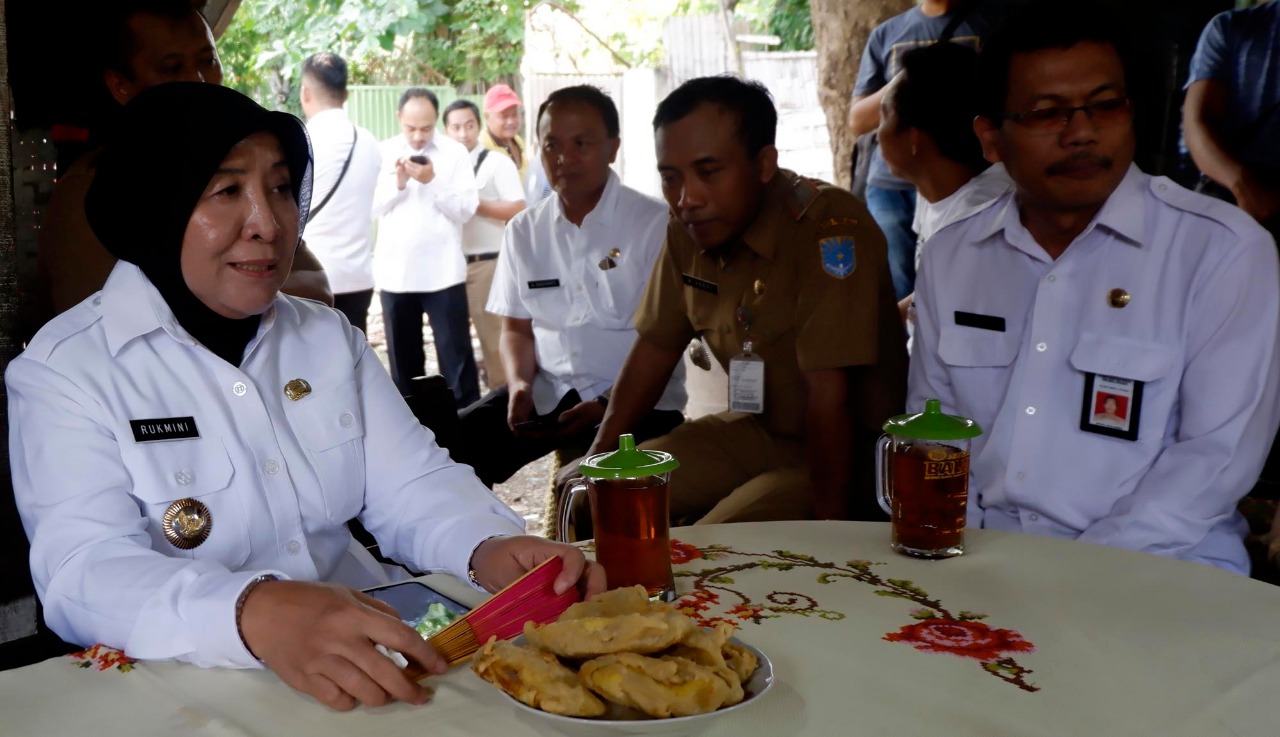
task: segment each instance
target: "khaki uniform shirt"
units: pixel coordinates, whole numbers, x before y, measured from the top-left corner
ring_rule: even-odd
[[[765,363],[765,408],[759,419],[768,432],[799,438],[804,430],[806,396],[802,372],[871,365],[876,408],[857,423],[857,430],[871,430],[887,418],[884,412],[900,411],[905,393],[906,359],[904,328],[897,309],[887,263],[885,239],[863,205],[849,192],[781,169],[767,187],[761,212],[737,244],[700,251],[677,218],[669,222],[666,245],[658,260],[635,319],[640,337],[671,350],[681,350],[699,334],[725,370],[748,339]],[[864,404],[866,389],[850,388],[853,401]]]

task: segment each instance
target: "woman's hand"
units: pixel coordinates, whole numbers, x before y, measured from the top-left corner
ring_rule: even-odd
[[[374,648],[377,643],[421,664],[428,673],[440,674],[448,667],[440,655],[411,628],[403,623],[393,608],[353,589],[330,584],[280,580],[263,582],[252,589],[244,601],[240,622],[242,635],[251,652],[279,675],[285,683],[336,710],[347,711],[359,704],[378,706],[397,700],[419,705],[430,699],[428,690],[408,678],[394,662]]]
[[[586,559],[581,550],[575,546],[551,541],[537,536],[524,535],[491,538],[480,544],[472,554],[471,565],[480,584],[489,591],[497,592],[536,566],[553,557],[560,557],[564,563],[563,569],[553,584],[555,593],[560,594],[575,586],[582,590],[584,598],[603,592],[606,585],[605,571],[600,565]]]

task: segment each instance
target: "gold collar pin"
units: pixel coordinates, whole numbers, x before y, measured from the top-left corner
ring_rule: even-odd
[[[1131,296],[1126,290],[1119,288],[1114,288],[1108,294],[1108,302],[1111,307],[1119,309],[1123,308],[1129,304],[1131,300]]]
[[[284,388],[284,393],[287,398],[292,401],[298,401],[309,395],[313,389],[306,380],[299,378],[288,381]]]

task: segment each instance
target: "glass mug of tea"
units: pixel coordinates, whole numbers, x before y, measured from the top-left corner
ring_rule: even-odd
[[[578,495],[587,492],[590,504],[596,559],[605,569],[610,589],[643,584],[651,597],[658,597],[665,601],[675,600],[675,589],[670,557],[669,512],[669,485],[671,472],[679,466],[678,461],[669,453],[636,449],[633,435],[625,434],[619,437],[619,450],[595,455],[580,461],[579,472],[586,478],[572,483],[562,500],[560,535],[562,540],[570,526],[570,516]]]
[[[958,556],[964,553],[964,530],[967,511],[970,439],[981,434],[979,426],[971,420],[942,413],[939,400],[929,399],[922,414],[897,416],[884,423],[876,454],[876,474],[880,505],[891,517],[892,549],[907,556],[935,559]]]

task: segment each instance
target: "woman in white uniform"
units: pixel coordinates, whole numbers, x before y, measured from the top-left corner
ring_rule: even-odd
[[[604,573],[573,548],[523,534],[523,521],[488,492],[468,467],[456,465],[412,415],[366,341],[337,311],[278,293],[288,273],[310,201],[310,150],[304,127],[293,115],[269,112],[233,90],[206,83],[160,85],[134,99],[124,110],[118,132],[100,157],[85,209],[95,233],[120,261],[102,291],[48,324],[7,370],[12,471],[18,506],[31,544],[32,571],[50,628],[72,643],[104,643],[143,659],[181,659],[204,666],[271,667],[288,684],[339,710],[396,699],[422,704],[428,695],[374,648],[380,643],[440,673],[444,662],[394,611],[356,590],[388,581],[387,572],[351,538],[345,523],[358,517],[385,554],[419,570],[446,571],[493,592],[552,555],[566,560],[557,588],[603,589]]]

